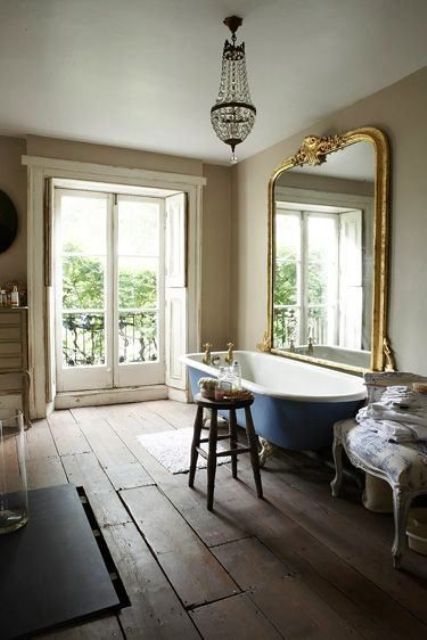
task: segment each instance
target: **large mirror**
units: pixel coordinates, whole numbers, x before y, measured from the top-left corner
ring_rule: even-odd
[[[321,138],[314,136],[306,137],[297,153],[283,162],[274,172],[269,185],[269,325],[266,342],[271,352],[328,366],[357,372],[393,368],[393,359],[386,335],[388,215],[388,181],[389,167],[388,146],[385,136],[378,129],[364,128],[338,135]]]

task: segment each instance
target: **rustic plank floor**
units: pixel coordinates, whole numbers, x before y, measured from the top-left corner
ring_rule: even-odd
[[[414,639],[427,638],[427,558],[409,552],[402,572],[393,571],[390,550],[393,533],[392,517],[369,513],[360,504],[356,490],[348,486],[346,499],[332,500],[329,489],[332,470],[301,454],[281,453],[271,459],[262,474],[265,500],[257,500],[247,456],[239,457],[239,480],[232,479],[228,464],[217,468],[214,512],[206,511],[206,470],[197,470],[195,489],[188,489],[186,474],[172,475],[137,441],[140,434],[185,428],[193,425],[195,407],[170,401],[157,401],[55,412],[49,419],[36,422],[28,434],[30,488],[38,488],[71,482],[84,487],[132,604],[119,613],[44,635],[44,639],[73,640],[136,639],[153,640],[232,639],[257,640],[283,638],[287,640]]]

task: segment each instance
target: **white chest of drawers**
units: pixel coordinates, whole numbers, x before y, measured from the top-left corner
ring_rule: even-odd
[[[6,410],[17,408],[16,399],[20,397],[21,407],[24,413],[26,424],[30,424],[29,419],[29,386],[30,378],[28,368],[27,312],[27,307],[0,307],[0,407],[2,415]]]

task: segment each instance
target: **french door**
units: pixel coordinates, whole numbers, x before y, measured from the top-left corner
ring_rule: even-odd
[[[55,269],[57,391],[73,391],[160,384],[165,382],[164,324],[165,320],[164,230],[165,210],[164,199],[157,198],[69,189],[55,189]]]

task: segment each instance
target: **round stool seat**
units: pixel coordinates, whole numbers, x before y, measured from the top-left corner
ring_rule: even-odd
[[[199,406],[201,406],[207,409],[227,410],[234,409],[242,409],[248,407],[252,405],[254,401],[253,397],[241,400],[222,400],[218,401],[209,399],[204,397],[200,394],[197,394],[194,398],[194,402]]]

